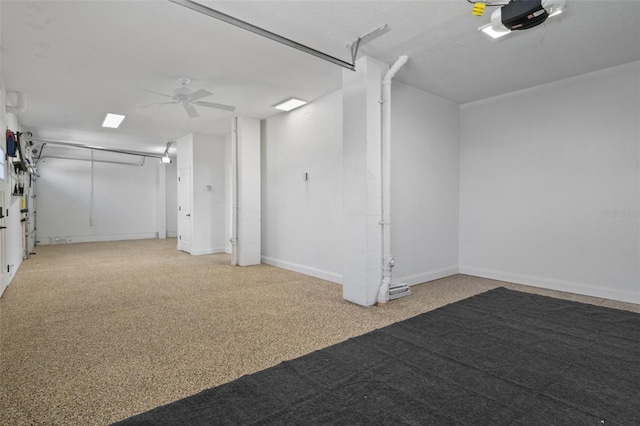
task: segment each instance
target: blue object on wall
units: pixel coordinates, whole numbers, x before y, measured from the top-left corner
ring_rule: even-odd
[[[12,131],[7,129],[6,134],[6,147],[7,155],[11,157],[16,157],[16,139],[14,134]]]

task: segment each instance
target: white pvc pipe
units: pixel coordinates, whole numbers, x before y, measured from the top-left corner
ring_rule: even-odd
[[[390,212],[391,208],[391,181],[390,177],[391,165],[390,161],[391,149],[391,81],[398,71],[405,65],[408,60],[408,56],[400,56],[387,72],[382,81],[382,97],[381,101],[382,107],[381,128],[382,126],[381,145],[381,180],[382,184],[381,203],[381,217],[382,249],[383,253],[382,260],[382,281],[379,289],[377,301],[379,305],[389,302],[389,290],[391,283],[392,271],[395,261],[391,255],[391,243],[390,239],[391,233],[391,216]]]

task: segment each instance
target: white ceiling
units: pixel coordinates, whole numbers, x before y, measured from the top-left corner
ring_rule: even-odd
[[[6,89],[26,93],[28,109],[19,116],[22,125],[34,131],[36,136],[162,153],[166,142],[192,132],[228,134],[233,113],[199,107],[200,118],[190,119],[180,105],[139,106],[168,100],[145,90],[167,93],[178,87],[178,77],[191,77],[191,89],[207,88],[214,95],[201,100],[237,106],[236,115],[265,118],[278,113],[271,105],[290,96],[311,100],[341,88],[342,68],[307,54],[230,25],[165,0],[106,1],[0,1],[1,36],[1,71]],[[386,23],[390,29],[360,47],[358,58],[366,54],[391,64],[400,54],[411,57],[396,79],[461,104],[640,59],[640,1],[589,1],[569,0],[564,14],[540,26],[494,41],[476,30],[488,21],[493,8],[487,8],[484,17],[471,16],[472,5],[465,0],[417,1],[204,1],[200,3],[346,61],[352,61],[346,44]],[[99,127],[107,111],[128,115],[120,129],[106,130]]]

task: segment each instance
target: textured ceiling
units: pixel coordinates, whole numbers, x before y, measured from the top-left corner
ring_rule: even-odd
[[[180,105],[165,105],[143,108],[138,106],[168,100],[143,89],[166,93],[178,87],[178,77],[192,78],[191,89],[207,88],[214,95],[202,100],[237,106],[237,115],[265,118],[278,112],[270,106],[292,95],[312,100],[341,87],[343,68],[164,0],[130,1],[0,1],[2,74],[7,90],[25,92],[29,108],[19,116],[22,124],[35,130],[41,136],[83,142],[116,145],[136,149],[149,145],[161,153],[166,142],[191,132],[229,133],[232,113],[198,107],[201,118],[189,119]],[[350,62],[348,43],[386,23],[389,29],[360,47],[359,56],[368,55],[391,64],[400,55],[410,55],[410,61],[395,77],[400,81],[461,104],[640,59],[640,1],[569,1],[565,13],[541,26],[494,41],[476,30],[489,21],[490,7],[482,18],[471,16],[471,5],[465,0],[418,1],[201,1],[202,4]],[[120,129],[107,131],[99,127],[107,110],[128,115]]]

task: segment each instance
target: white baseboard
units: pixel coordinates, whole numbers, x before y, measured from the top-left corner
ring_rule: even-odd
[[[167,231],[166,233],[166,237],[169,238],[177,238],[178,234],[177,231]]]
[[[285,269],[311,276],[339,284],[342,284],[342,275],[333,272],[306,266],[265,256],[261,256],[262,263],[263,263]]]
[[[626,302],[635,303],[640,303],[640,290],[636,294],[596,286],[588,284],[547,278],[538,277],[499,271],[470,267],[460,267],[459,273],[463,274],[502,281],[559,291]]]
[[[392,282],[401,282],[410,286],[420,284],[454,275],[458,274],[459,270],[458,266],[452,266],[448,267],[435,270],[412,275],[403,277],[398,277],[394,275],[392,278]]]
[[[205,249],[199,249],[193,250],[189,253],[192,255],[201,255],[212,254],[225,253],[224,248],[207,248]]]
[[[152,233],[120,234],[96,235],[57,236],[56,237],[38,236],[37,240],[37,245],[45,245],[60,244],[75,243],[96,242],[119,241],[145,239],[158,239],[158,232],[150,232]]]

